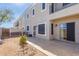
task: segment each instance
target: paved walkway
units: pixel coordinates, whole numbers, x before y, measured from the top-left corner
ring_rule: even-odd
[[[31,37],[30,36],[29,41],[39,46],[45,50],[46,50],[53,53],[54,54],[60,56],[79,56],[79,44],[67,42],[55,40],[49,41],[51,40],[48,40],[40,39]]]

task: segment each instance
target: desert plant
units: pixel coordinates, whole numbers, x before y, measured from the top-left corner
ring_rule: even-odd
[[[27,36],[24,35],[20,37],[20,46],[25,46],[23,45],[27,44]]]
[[[24,49],[27,44],[27,38],[28,40],[27,36],[23,35],[20,37],[20,43],[19,43],[22,49],[23,54],[24,56]]]

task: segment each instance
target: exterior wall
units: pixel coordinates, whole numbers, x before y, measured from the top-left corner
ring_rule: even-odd
[[[48,33],[50,32],[48,32],[49,30],[47,27],[49,26],[49,22],[47,18],[49,12],[48,11],[48,4],[45,5],[47,6],[45,10],[40,9],[42,8],[41,5],[43,4],[37,4],[35,5],[30,9],[27,9],[30,11],[27,11],[27,14],[29,14],[29,17],[26,22],[27,27],[29,24],[30,28],[30,31],[29,29],[30,34],[33,34],[33,26],[36,26],[36,37],[42,38],[45,39],[49,39]],[[38,25],[41,24],[45,24],[45,34],[38,34]],[[32,14],[32,10],[34,9],[35,11],[35,15]],[[27,31],[27,30],[26,29],[26,31]]]
[[[21,29],[19,30],[24,30],[25,29],[25,25],[26,21],[24,17],[20,17],[18,21],[19,22],[19,26],[15,28]]]
[[[61,10],[63,6],[62,7],[62,3],[55,3],[54,6],[55,9],[54,10],[55,12]]]
[[[79,29],[78,31],[79,27],[79,21],[76,21],[75,27],[75,31],[76,37],[75,35],[76,43],[79,43]]]
[[[23,15],[18,18],[18,19],[14,24],[13,28],[10,28],[10,33],[15,32],[23,32],[21,31],[25,32],[25,28],[26,20],[24,17],[24,15]],[[18,26],[16,26],[17,24],[18,22]]]
[[[71,15],[78,14],[79,13],[78,9],[79,10],[78,6],[79,8],[79,4],[76,4],[71,6],[58,11],[48,16],[49,20],[57,19],[63,17]]]
[[[20,22],[19,28],[24,28],[24,31],[28,32],[30,33],[28,34],[33,34],[33,26],[36,26],[36,37],[38,37],[44,39],[48,39],[48,40],[53,38],[58,39],[59,39],[59,28],[57,25],[56,29],[54,26],[54,35],[51,35],[51,23],[53,23],[53,20],[57,19],[59,20],[54,21],[54,25],[56,22],[57,24],[67,22],[69,22],[69,20],[65,19],[66,20],[61,20],[60,18],[72,15],[78,14],[79,12],[79,7],[78,9],[79,5],[79,4],[75,4],[71,6],[67,7],[68,6],[63,7],[62,3],[58,3],[54,4],[54,9],[55,7],[54,11],[56,12],[49,14],[49,9],[50,3],[47,3],[45,8],[46,9],[42,10],[42,3],[36,3],[38,4],[34,4],[31,6],[26,10],[25,10],[24,14],[20,17],[19,18],[19,24]],[[38,34],[38,25],[41,24],[45,24],[45,34]],[[33,13],[33,8],[35,11],[35,15],[31,14]],[[30,30],[28,31],[27,31],[27,27],[28,25]],[[29,14],[29,16],[27,19],[27,14]],[[71,21],[71,19],[69,18],[67,19],[70,19],[70,23]],[[75,23],[78,24],[78,23],[79,22]],[[75,26],[78,28],[77,26],[79,25]],[[75,37],[78,38],[78,37],[79,36]]]
[[[54,31],[53,38],[55,39],[61,40],[60,37],[60,29],[59,25],[63,23],[75,22],[75,42],[78,43],[79,43],[79,35],[78,37],[79,33],[79,30],[78,32],[79,26],[79,16],[78,18],[79,15],[75,16],[77,17],[73,16],[70,17],[66,18],[68,17],[59,19],[52,21],[53,25],[54,23]],[[51,38],[52,40],[52,37],[50,37]],[[57,26],[56,27],[56,25],[57,25]]]

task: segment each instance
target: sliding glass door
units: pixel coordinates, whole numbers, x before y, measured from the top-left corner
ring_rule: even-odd
[[[60,39],[62,40],[75,41],[75,23],[73,22],[69,23],[66,23],[58,25],[60,26]]]
[[[75,23],[73,22],[69,23],[67,23],[67,40],[70,41],[75,41]]]
[[[67,24],[60,24],[60,39],[62,39],[67,40]]]

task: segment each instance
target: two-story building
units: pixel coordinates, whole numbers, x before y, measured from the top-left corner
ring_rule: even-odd
[[[19,20],[19,21],[23,20],[22,21],[24,20],[23,25],[24,23],[23,28],[24,26],[24,31],[27,32],[27,33],[32,35],[32,36],[44,39],[51,40],[55,39],[65,41],[69,41],[79,43],[79,29],[78,31],[79,27],[79,4],[71,3],[36,3],[38,4],[33,4],[28,8],[25,10],[21,18],[23,19]]]

